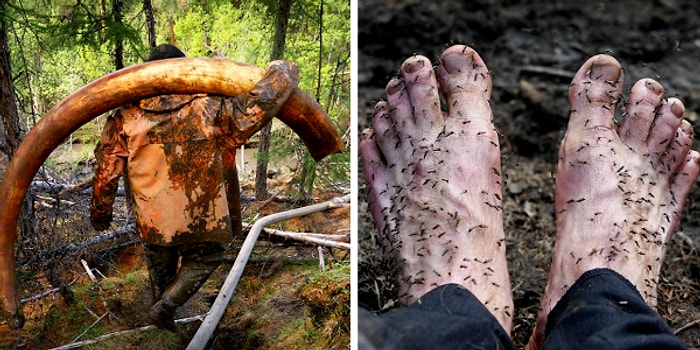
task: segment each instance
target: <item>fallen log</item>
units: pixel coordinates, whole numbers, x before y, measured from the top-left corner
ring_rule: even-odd
[[[92,179],[91,179],[78,184],[64,184],[45,181],[33,181],[29,188],[33,192],[40,192],[54,194],[58,194],[59,197],[70,193],[78,192],[82,194],[91,194]],[[117,190],[117,196],[124,196],[125,191],[123,187],[119,187]]]
[[[350,250],[350,244],[343,241],[339,241],[336,239],[349,240],[349,236],[345,235],[336,235],[333,239],[329,238],[323,238],[324,234],[302,233],[290,232],[273,229],[265,228],[263,232],[274,235],[287,238],[332,248],[336,248]]]
[[[325,240],[330,240],[332,241],[350,243],[350,234],[331,234],[319,233],[297,232],[286,231],[268,228],[263,228],[263,232],[280,236],[285,237],[292,235],[295,236],[301,235]],[[243,223],[242,225],[244,229],[250,230],[253,225],[247,223]]]

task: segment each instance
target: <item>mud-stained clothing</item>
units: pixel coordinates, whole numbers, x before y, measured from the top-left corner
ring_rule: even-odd
[[[106,122],[100,141],[95,151],[96,161],[91,208],[92,224],[110,223],[119,177],[126,172],[134,197],[138,231],[145,243],[167,246],[205,242],[228,243],[231,239],[231,227],[224,178],[227,169],[222,163],[222,150],[229,152],[244,143],[276,114],[289,96],[296,83],[296,71],[288,72],[282,65],[272,65],[250,93],[232,97],[200,95],[169,95],[150,98],[117,110]]]
[[[172,246],[188,243],[197,243],[205,241],[224,243],[231,241],[231,225],[223,180],[224,169],[221,158],[221,147],[226,137],[224,123],[230,123],[239,104],[235,99],[216,96],[196,95],[171,95],[151,98],[118,110],[108,119],[95,158],[102,160],[96,168],[93,201],[93,216],[110,216],[119,177],[126,170],[134,197],[138,231],[145,243]]]
[[[90,218],[94,228],[101,230],[108,228],[112,218],[112,209],[120,177],[125,173],[134,196],[137,230],[142,238],[155,302],[149,311],[150,319],[159,327],[173,330],[175,309],[186,302],[196,292],[223,260],[225,244],[231,241],[233,232],[240,232],[240,210],[238,181],[235,169],[235,150],[276,115],[297,84],[298,68],[289,62],[275,61],[269,65],[264,76],[249,93],[233,97],[198,95],[167,95],[150,98],[118,109],[108,119],[95,152],[96,160]]]
[[[199,243],[183,245],[178,247],[167,247],[148,244],[144,244],[144,252],[149,273],[154,301],[166,297],[176,305],[182,305],[194,294],[208,278],[211,273],[220,265],[223,260],[226,246],[222,244],[210,242]]]

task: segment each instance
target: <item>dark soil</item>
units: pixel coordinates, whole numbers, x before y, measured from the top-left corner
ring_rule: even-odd
[[[489,67],[494,81],[492,104],[496,124],[500,131],[505,178],[504,207],[509,266],[517,312],[513,336],[516,349],[525,344],[533,327],[540,298],[547,280],[555,230],[554,215],[554,176],[558,148],[568,117],[567,89],[572,75],[587,58],[597,53],[610,53],[622,63],[626,70],[626,88],[641,77],[654,77],[665,87],[667,96],[678,96],[686,105],[686,117],[698,128],[697,115],[700,109],[700,8],[695,0],[617,1],[529,1],[525,4],[510,0],[442,1],[399,0],[395,1],[361,0],[359,6],[359,77],[360,129],[367,127],[374,102],[382,96],[383,88],[405,58],[417,52],[434,60],[450,43],[464,43],[476,48]],[[700,189],[696,185],[686,205],[684,219],[670,246],[660,285],[659,311],[675,331],[700,318],[700,216],[698,212]],[[359,304],[371,310],[381,310],[391,307],[395,300],[395,286],[376,245],[376,234],[364,204],[360,202]],[[691,348],[700,348],[700,327],[696,324],[678,332],[678,336]],[[365,198],[364,184],[360,184],[360,200]]]

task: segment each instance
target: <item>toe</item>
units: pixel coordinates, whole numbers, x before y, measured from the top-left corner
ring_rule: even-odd
[[[391,117],[390,108],[387,102],[380,101],[375,106],[375,113],[372,120],[373,129],[371,135],[376,143],[375,147],[379,147],[378,152],[389,156],[390,159],[383,159],[386,161],[393,163],[397,160],[391,158],[397,152],[393,151],[400,145],[400,140],[394,127],[395,120]]]
[[[491,110],[488,102],[491,92],[491,79],[487,67],[477,52],[467,46],[457,45],[449,48],[442,54],[438,70],[440,79],[440,88],[449,110],[449,119],[452,123],[448,126],[453,130],[462,129],[469,123],[469,127],[480,133],[492,129]]]
[[[671,196],[669,204],[673,209],[672,212],[674,216],[673,218],[666,218],[671,225],[667,232],[674,232],[679,224],[682,211],[688,195],[700,172],[700,155],[697,151],[691,150],[684,157],[671,184]]]
[[[360,159],[365,180],[368,187],[368,201],[370,211],[378,228],[386,226],[387,222],[384,219],[383,209],[389,205],[389,196],[382,195],[382,191],[386,191],[388,182],[386,176],[387,166],[383,155],[376,141],[376,136],[373,129],[365,129],[362,133],[362,137],[359,146]]]
[[[675,98],[672,98],[667,101],[662,103],[657,109],[656,115],[653,122],[650,126],[649,134],[647,140],[648,147],[650,152],[658,154],[664,152],[667,148],[676,149],[679,145],[672,142],[678,133],[677,132],[681,124],[685,109],[681,101]]]
[[[680,163],[690,149],[689,141],[691,137],[683,132],[682,122],[685,109],[682,103],[677,99],[673,98],[665,102],[657,109],[657,113],[651,127],[647,141],[647,146],[650,153],[673,170],[677,169]]]
[[[486,95],[487,99],[491,97],[492,83],[486,64],[477,52],[468,46],[460,45],[456,45],[445,50],[441,56],[439,71],[441,90],[445,99],[448,103],[453,99],[455,95],[475,87]]]
[[[587,129],[596,130],[600,128],[610,130],[614,130],[613,122],[614,112],[621,95],[623,72],[619,62],[609,55],[596,55],[586,61],[574,76],[569,91],[569,97],[571,108],[571,115],[567,131],[578,134]]]
[[[405,60],[400,69],[411,106],[411,110],[408,116],[412,116],[418,130],[428,130],[433,128],[433,126],[441,124],[442,118],[437,82],[434,71],[430,62],[426,57],[420,55],[416,55]]]
[[[625,144],[634,148],[644,148],[646,144],[658,112],[662,112],[663,98],[663,88],[659,83],[651,79],[643,79],[635,83],[630,92],[627,104],[627,110],[619,129],[620,137]],[[669,138],[676,128],[665,130],[665,128],[660,128],[658,133],[653,136],[658,136],[660,132],[666,131],[670,131]],[[672,116],[666,116],[663,114],[658,114],[664,118],[678,119]],[[655,147],[650,144],[649,147]]]
[[[386,116],[389,120],[389,123],[394,127],[397,132],[396,136],[400,139],[404,138],[403,131],[411,130],[414,123],[412,116],[412,106],[406,89],[406,85],[402,77],[397,77],[392,79],[391,79],[386,88]]]
[[[663,144],[667,146],[664,150],[653,154],[659,159],[657,163],[657,170],[662,174],[666,174],[672,177],[678,175],[681,170],[680,169],[683,165],[690,150],[693,140],[693,134],[692,127],[688,121],[681,121],[679,126],[676,130],[672,132],[666,140],[663,140]]]
[[[694,134],[692,126],[688,121],[682,120],[678,129],[669,145],[665,153],[666,157],[663,164],[668,164],[666,169],[672,176],[681,177],[695,174],[694,168],[695,162],[691,161],[695,158],[696,151],[692,151],[691,148],[693,142]],[[679,181],[683,183],[682,179],[675,179],[674,182]],[[694,182],[696,175],[692,181]]]
[[[360,153],[360,156],[365,175],[365,179],[368,184],[373,184],[375,179],[374,174],[379,170],[386,168],[386,162],[382,153],[376,141],[376,135],[374,129],[364,129],[362,133],[359,149]]]
[[[680,165],[677,170],[678,172],[671,185],[672,190],[674,193],[674,197],[678,198],[685,199],[696,180],[700,171],[700,154],[696,151],[692,150],[687,152]],[[684,203],[678,203],[678,210],[682,209]]]
[[[684,158],[691,149],[693,143],[694,137],[694,131],[692,125],[686,120],[681,120],[679,127],[676,134],[674,135],[673,148],[669,147],[669,148],[675,150],[681,157],[678,158]]]

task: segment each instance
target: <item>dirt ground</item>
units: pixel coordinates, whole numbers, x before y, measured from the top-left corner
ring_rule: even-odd
[[[507,251],[516,309],[513,337],[516,348],[524,346],[533,327],[540,298],[547,280],[555,230],[554,215],[554,178],[556,154],[568,117],[567,89],[572,75],[587,58],[596,53],[611,53],[625,66],[625,88],[641,77],[654,77],[665,87],[667,96],[678,96],[686,105],[686,117],[698,128],[697,115],[700,109],[700,7],[695,0],[614,1],[534,1],[486,0],[468,1],[360,0],[359,5],[359,77],[360,129],[366,127],[374,102],[382,96],[384,86],[406,57],[418,52],[434,60],[449,43],[464,43],[476,48],[489,67],[494,81],[492,104],[496,124],[501,133],[504,179],[504,216],[508,247]],[[686,205],[684,219],[678,232],[671,242],[660,285],[659,311],[689,348],[700,349],[700,327],[697,323],[685,329],[681,328],[700,318],[700,257],[698,251],[700,240],[700,186],[695,186]],[[383,310],[394,304],[396,290],[377,248],[374,229],[367,213],[366,204],[360,202],[359,302],[361,306],[373,310]],[[364,184],[360,184],[360,200],[365,198]]]
[[[66,294],[53,293],[24,303],[23,308],[27,322],[21,331],[11,330],[6,322],[0,322],[0,349],[45,349],[68,344],[78,338],[83,341],[118,332],[123,334],[98,343],[92,348],[109,349],[184,349],[200,326],[199,320],[179,325],[174,333],[163,330],[133,330],[150,325],[147,312],[153,302],[142,247],[137,237],[130,231],[96,245],[72,249],[71,242],[78,245],[103,234],[90,229],[86,219],[90,196],[78,191],[53,196],[42,193],[33,193],[38,235],[18,238],[18,286],[21,297],[32,296],[53,288],[56,280],[68,284],[76,300],[68,304]],[[208,345],[208,349],[284,349],[289,348],[322,349],[347,349],[350,335],[350,258],[347,250],[323,248],[325,271],[321,271],[318,246],[267,234],[263,232],[257,242],[226,311]],[[289,232],[309,232],[339,235],[348,234],[350,227],[350,206],[345,206],[286,220],[268,227]],[[227,253],[226,260],[192,298],[177,310],[176,319],[205,314],[210,309],[231,269],[245,237],[235,237]],[[256,218],[311,204],[297,203],[290,199],[259,202],[252,202],[252,189],[242,192],[244,222],[252,222]],[[113,228],[126,227],[130,221],[122,197],[117,198]],[[316,203],[342,197],[343,193],[320,190],[314,193]],[[269,190],[274,193],[285,187],[289,174],[282,174],[281,179],[268,180]],[[92,269],[99,281],[92,283],[86,274],[81,259]],[[242,188],[253,188],[253,183],[243,182]],[[59,198],[61,204],[56,206],[54,198]]]

